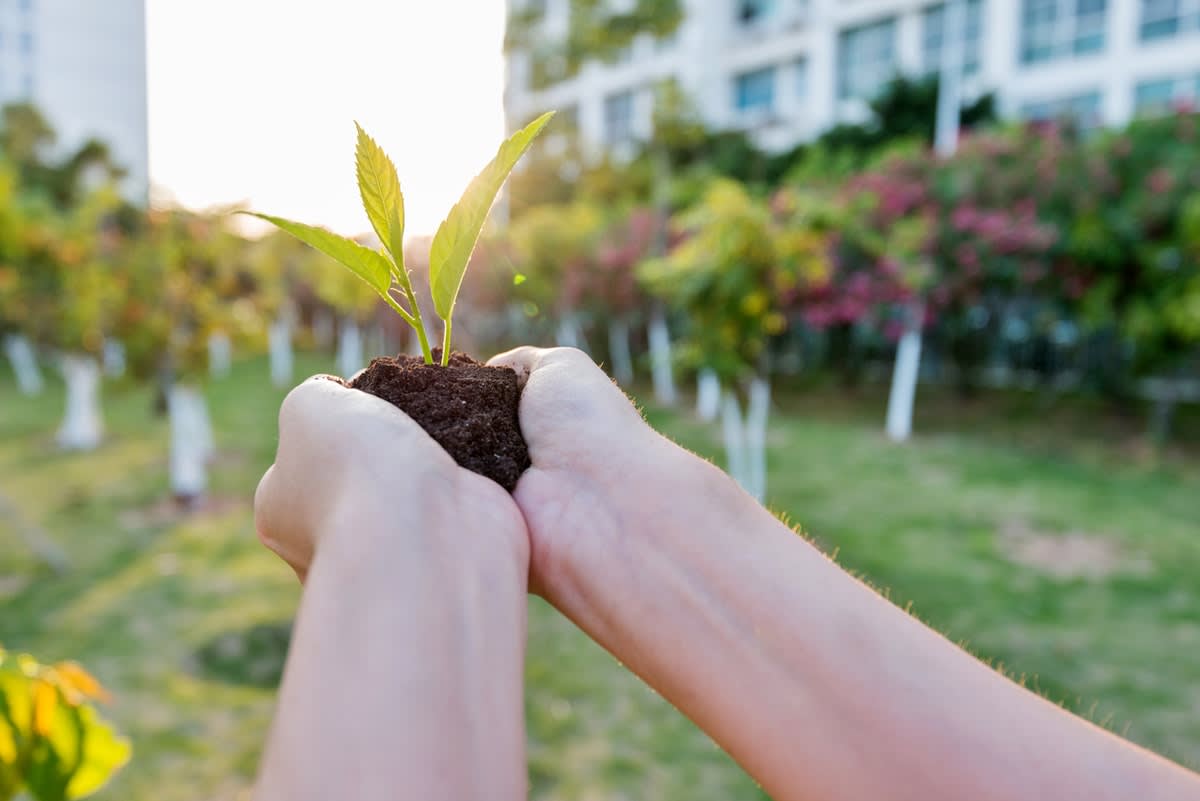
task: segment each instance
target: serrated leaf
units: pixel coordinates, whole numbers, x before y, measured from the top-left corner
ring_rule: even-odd
[[[444,320],[450,320],[467,265],[488,213],[498,192],[516,163],[555,113],[547,112],[505,141],[489,164],[475,177],[439,227],[432,242],[430,254],[430,274],[431,292],[437,314]]]
[[[382,296],[386,296],[391,283],[391,267],[383,255],[352,240],[323,229],[256,212],[244,211],[240,212],[267,221],[337,261],[350,270]]]
[[[403,261],[404,201],[396,169],[392,161],[373,139],[356,123],[357,136],[356,153],[356,176],[364,208],[375,232],[392,257],[399,271],[406,278]]]

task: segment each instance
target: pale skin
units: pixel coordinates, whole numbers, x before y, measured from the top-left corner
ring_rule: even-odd
[[[719,470],[650,430],[630,402],[586,356],[574,350],[522,348],[495,358],[526,380],[519,413],[533,464],[510,497],[495,485],[460,469],[406,417],[389,405],[326,380],[308,381],[284,402],[278,460],[260,486],[256,506],[259,535],[308,580],[275,723],[260,773],[257,799],[516,799],[525,797],[521,676],[526,582],[720,743],[777,801],[911,799],[1199,799],[1200,777],[1066,712],[1008,680],[851,577],[758,505]]]

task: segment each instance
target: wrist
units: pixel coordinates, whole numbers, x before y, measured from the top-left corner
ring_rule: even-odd
[[[575,488],[569,503],[587,507],[572,510],[563,517],[580,517],[592,521],[587,532],[540,531],[531,521],[533,542],[532,585],[535,591],[565,612],[571,605],[604,604],[604,595],[625,593],[624,580],[631,577],[635,567],[652,558],[680,559],[697,545],[697,537],[714,538],[734,535],[760,516],[776,521],[718,467],[656,434],[653,441],[635,450],[637,457],[605,470],[574,477]],[[520,491],[518,501],[526,509],[552,504],[562,505],[559,481],[549,476],[538,476]],[[546,493],[538,491],[544,483]]]
[[[335,562],[340,573],[366,581],[377,578],[394,583],[403,571],[432,572],[451,582],[504,568],[524,581],[528,569],[529,545],[522,518],[508,494],[488,479],[456,471],[452,475],[406,476],[407,491],[399,493],[368,492],[361,489],[339,493],[318,526],[314,561]]]

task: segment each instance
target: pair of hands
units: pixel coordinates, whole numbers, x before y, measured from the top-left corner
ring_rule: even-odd
[[[612,381],[580,350],[562,348],[547,350],[525,347],[494,357],[488,364],[512,367],[524,385],[519,412],[532,463],[512,495],[490,480],[462,468],[412,420],[385,401],[323,377],[311,378],[291,392],[281,406],[277,460],[261,481],[255,499],[256,528],[262,541],[305,579],[315,554],[336,538],[361,560],[371,560],[379,536],[416,538],[412,546],[427,554],[433,548],[453,559],[495,558],[500,547],[529,565],[529,589],[548,598],[573,565],[586,564],[589,550],[611,546],[614,539],[654,527],[671,507],[657,480],[695,462],[710,467],[656,434]],[[379,534],[380,526],[361,524],[367,520],[385,521],[386,532]]]

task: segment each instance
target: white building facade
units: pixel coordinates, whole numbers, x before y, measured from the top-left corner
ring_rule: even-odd
[[[575,119],[582,142],[594,149],[619,148],[650,133],[655,84],[673,77],[712,127],[748,130],[761,147],[776,151],[810,138],[839,122],[863,119],[867,100],[896,74],[919,76],[939,69],[945,4],[928,0],[684,0],[685,19],[667,41],[642,37],[613,63],[587,63],[571,79],[534,89],[531,54],[513,51],[509,57],[505,108],[513,124],[551,107]],[[967,98],[994,90],[1002,116],[1033,119],[1075,114],[1085,124],[1122,124],[1134,116],[1200,100],[1200,0],[963,0],[966,4],[964,87]],[[540,35],[551,40],[566,34],[569,0],[509,0],[519,8],[541,8]]]
[[[37,105],[56,130],[61,152],[76,148],[90,138],[100,139],[110,145],[115,161],[129,172],[123,189],[132,201],[145,204],[148,193],[148,157],[145,20],[144,0],[0,0],[0,104],[29,101]]]

